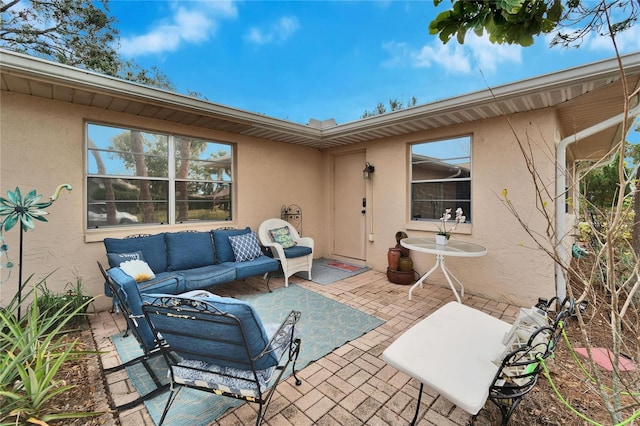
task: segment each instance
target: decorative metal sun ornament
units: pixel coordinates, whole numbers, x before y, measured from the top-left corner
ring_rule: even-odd
[[[43,195],[37,195],[35,190],[30,191],[23,199],[20,188],[16,187],[15,192],[7,191],[7,198],[0,197],[0,217],[6,216],[3,220],[0,227],[0,232],[8,231],[14,227],[20,221],[23,232],[36,227],[33,219],[45,222],[48,220],[43,216],[49,214],[44,209],[50,206],[59,196],[63,188],[71,192],[72,186],[68,184],[58,185],[56,190],[47,202],[39,202]]]
[[[59,196],[62,189],[72,191],[72,186],[68,184],[62,184],[57,187],[53,195],[46,202],[40,202],[42,195],[37,195],[35,190],[30,191],[23,199],[22,193],[18,187],[13,191],[7,191],[7,198],[0,197],[0,218],[5,217],[0,224],[0,269],[6,268],[10,270],[14,264],[9,260],[7,252],[8,248],[4,241],[3,233],[12,229],[16,224],[20,223],[19,261],[18,292],[18,305],[17,316],[20,320],[20,310],[23,282],[22,277],[23,255],[23,234],[30,229],[35,229],[35,224],[34,219],[44,222],[48,222],[44,216],[49,213],[44,210],[52,204]],[[0,283],[2,282],[0,275]]]

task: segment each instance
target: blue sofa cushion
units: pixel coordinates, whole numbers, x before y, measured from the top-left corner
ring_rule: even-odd
[[[179,273],[184,279],[186,287],[181,291],[186,291],[205,288],[215,285],[233,281],[236,279],[236,270],[233,266],[225,265],[211,265],[180,271]],[[170,294],[174,292],[166,292]]]
[[[238,318],[243,328],[251,356],[255,357],[268,345],[269,339],[262,322],[256,311],[250,303],[227,297],[213,296],[195,300],[207,301],[218,310],[232,315]],[[247,357],[241,333],[234,334],[230,333],[230,327],[219,322],[211,322],[206,325],[207,329],[198,333],[197,324],[193,325],[189,332],[203,335],[224,335],[224,341],[217,341],[209,340],[205,342],[199,340],[199,344],[206,344],[208,348],[200,348],[199,353],[203,349],[210,353],[221,354],[226,354],[227,360],[217,359],[216,364],[226,367],[247,369],[247,365],[232,361],[236,359],[245,361]],[[272,350],[256,361],[255,368],[259,370],[268,368],[278,364],[278,359]],[[179,302],[173,295],[149,294],[142,297],[145,303],[152,303],[155,298],[168,296]],[[204,362],[208,359],[199,359]],[[216,327],[221,330],[216,332]],[[163,320],[156,317],[155,320]]]
[[[277,271],[279,268],[279,262],[273,258],[263,255],[253,260],[242,262],[228,262],[223,264],[236,269],[236,279],[243,279],[254,276]]]
[[[235,257],[229,238],[231,236],[243,235],[251,232],[250,226],[244,229],[232,230],[211,230],[215,244],[216,258],[218,263],[231,262],[235,262]]]
[[[284,249],[285,257],[288,258],[294,258],[298,257],[305,256],[312,253],[312,249],[309,247],[297,245],[287,249]]]
[[[167,259],[165,247],[165,238],[163,234],[140,237],[120,239],[114,238],[105,238],[104,243],[107,253],[130,253],[138,251],[142,252],[144,259],[149,265],[155,274],[167,271]],[[119,266],[110,264],[110,266]]]
[[[167,271],[175,271],[196,268],[204,266],[213,265],[215,258],[213,243],[210,232],[180,232],[176,233],[164,233],[167,252]]]
[[[184,292],[186,287],[185,279],[181,273],[169,272],[157,273],[155,278],[151,280],[137,283],[137,287],[140,293],[156,293],[158,292],[175,294]]]

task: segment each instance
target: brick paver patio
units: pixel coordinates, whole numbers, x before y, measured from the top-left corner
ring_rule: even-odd
[[[409,286],[390,283],[384,273],[368,271],[362,274],[328,285],[319,285],[294,276],[292,282],[387,321],[383,325],[335,350],[323,358],[310,364],[298,373],[303,382],[302,386],[296,387],[291,376],[279,385],[267,414],[265,425],[276,426],[335,425],[406,425],[413,418],[419,383],[389,366],[382,359],[382,351],[408,328],[444,304],[455,299],[451,291],[444,283],[444,276],[440,285],[427,284],[413,293],[413,300],[408,300]],[[468,425],[471,416],[425,387],[418,425]],[[120,361],[108,337],[126,328],[122,315],[100,312],[90,320],[97,349],[103,351],[102,360],[104,367],[117,365]],[[512,323],[518,312],[517,307],[467,294],[463,299],[464,303]],[[116,404],[122,404],[137,396],[125,372],[109,376],[108,391]],[[256,414],[255,404],[244,404],[226,413],[212,425],[249,425],[254,423]],[[116,414],[122,426],[154,425],[144,405]],[[214,292],[221,295],[236,295],[249,285],[264,290],[264,282],[257,278],[240,283],[231,283],[214,288]],[[285,285],[282,278],[273,278],[270,284],[273,289]],[[488,401],[485,409],[496,410]]]

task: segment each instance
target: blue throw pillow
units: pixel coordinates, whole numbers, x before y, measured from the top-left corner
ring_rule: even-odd
[[[213,265],[215,259],[213,243],[210,232],[179,232],[177,233],[165,233],[165,239],[167,250],[167,271],[185,270],[205,266]]]
[[[241,235],[250,233],[251,231],[250,227],[246,227],[245,229],[231,230],[211,230],[213,236],[215,247],[216,258],[218,263],[231,262],[235,262],[235,257],[229,238],[231,236]]]
[[[164,234],[158,234],[149,236],[129,238],[120,239],[114,238],[105,238],[104,243],[107,253],[131,253],[137,251],[141,251],[146,262],[156,274],[167,271],[167,258],[165,248],[165,241]]]
[[[243,262],[255,259],[261,256],[262,252],[258,243],[257,237],[254,232],[249,232],[251,233],[235,236],[228,236],[235,258],[236,262]]]
[[[133,260],[140,260],[145,261],[144,257],[141,251],[137,251],[130,253],[107,253],[108,262],[111,267],[117,267],[123,262]]]

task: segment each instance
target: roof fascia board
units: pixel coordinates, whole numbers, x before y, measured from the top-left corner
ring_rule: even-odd
[[[210,102],[158,88],[151,87],[91,71],[78,68],[11,51],[0,49],[0,64],[3,73],[25,76],[48,82],[54,81],[69,87],[93,91],[114,96],[119,96],[161,106],[177,108],[214,116],[231,121],[246,124],[251,124],[261,128],[275,129],[279,131],[302,135],[306,137],[317,138],[321,137],[321,131],[304,125]]]
[[[460,110],[465,108],[487,104],[494,104],[526,95],[569,85],[582,84],[605,77],[615,78],[620,76],[619,64],[621,63],[626,72],[640,73],[640,51],[620,57],[620,62],[615,58],[540,76],[474,92],[418,106],[395,111],[386,114],[370,117],[336,126],[323,131],[323,136],[328,138],[348,134],[355,131],[366,131],[399,123],[413,119]]]

